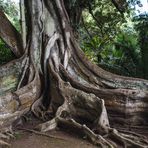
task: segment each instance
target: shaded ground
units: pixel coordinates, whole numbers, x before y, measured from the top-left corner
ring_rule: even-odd
[[[40,135],[39,135],[32,133],[20,131],[17,132],[15,136],[16,138],[12,140],[11,141],[11,148],[95,148],[97,147],[91,144],[87,141],[86,142],[85,137],[79,137],[74,134],[65,132],[63,131],[57,130],[49,133],[48,134],[56,136],[62,138],[60,139],[52,138]]]
[[[47,136],[40,135],[30,132],[22,130],[17,130],[16,128],[15,136],[16,137],[9,142],[11,144],[11,148],[98,148],[87,141],[85,136],[81,134],[80,133],[80,132],[75,129],[71,130],[67,127],[66,127],[62,129],[65,131],[63,131],[58,129],[53,131],[48,132],[45,134],[56,137],[56,138],[47,137]],[[137,127],[132,127],[124,129],[122,130],[132,131],[136,131],[134,132],[139,133],[148,137],[148,126],[142,126]],[[32,120],[29,120],[21,126],[20,127],[27,129],[33,129],[40,121],[35,118],[32,116],[29,118]],[[121,127],[116,126],[117,129],[121,129]]]

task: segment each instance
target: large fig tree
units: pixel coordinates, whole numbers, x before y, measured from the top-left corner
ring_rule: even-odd
[[[72,26],[80,21],[81,12],[88,1],[84,0],[69,1],[71,0],[26,0],[21,3],[22,5],[21,10],[22,14],[23,38],[8,20],[4,13],[0,10],[0,36],[7,44],[17,57],[18,58],[0,67],[0,123],[1,137],[4,138],[8,127],[10,127],[15,120],[28,112],[32,112],[37,117],[45,121],[41,124],[37,125],[37,128],[43,132],[60,127],[74,128],[87,135],[88,139],[94,143],[102,147],[117,147],[121,146],[125,147],[129,146],[142,147],[147,147],[148,143],[146,139],[141,135],[126,131],[118,131],[112,126],[117,127],[116,125],[128,126],[147,125],[148,103],[148,81],[142,79],[125,77],[119,76],[103,70],[89,61],[81,50],[75,38],[75,32]],[[71,9],[75,3],[78,9]],[[26,29],[28,34],[24,36]],[[7,144],[1,140],[1,144]]]

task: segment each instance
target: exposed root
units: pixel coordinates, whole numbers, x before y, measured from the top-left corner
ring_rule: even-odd
[[[147,148],[148,142],[146,138],[140,135],[133,132],[120,132],[120,133],[116,130],[109,127],[106,110],[105,111],[104,101],[98,98],[94,95],[85,93],[81,91],[75,90],[73,87],[72,89],[70,84],[66,84],[64,90],[68,90],[63,93],[64,101],[63,105],[59,106],[56,113],[55,118],[41,125],[40,128],[41,131],[47,131],[56,128],[57,126],[60,127],[64,125],[67,128],[77,129],[78,132],[81,132],[86,135],[89,140],[94,144],[99,146],[103,148],[110,148],[127,147],[146,148]],[[84,123],[84,116],[89,116],[93,113],[91,113],[92,107],[96,107],[97,109],[99,106],[100,111],[97,113],[92,115],[96,115],[92,118],[94,121],[93,126],[95,126],[95,132],[93,131],[94,127],[88,128],[86,120]],[[75,95],[74,99],[72,96],[70,100],[68,95],[69,95],[73,96],[74,93]],[[82,104],[77,104],[79,99],[81,99]],[[103,136],[102,134],[106,133],[106,136]],[[82,118],[83,122],[81,123],[80,123]],[[61,87],[61,92],[62,90],[62,85]],[[85,124],[86,121],[86,126]]]
[[[24,128],[19,128],[19,130],[21,130],[33,133],[39,135],[45,136],[51,138],[62,140],[66,140],[66,139],[59,137],[51,135],[38,131],[30,129]]]
[[[41,119],[44,119],[44,113],[45,109],[44,106],[43,106],[41,101],[43,97],[43,95],[41,95],[41,97],[34,102],[31,107],[31,110],[33,114],[37,117]]]
[[[130,134],[137,137],[146,139],[146,136],[139,134],[131,131],[121,130],[117,130],[120,132],[126,134]]]
[[[139,134],[138,137],[132,134],[133,135],[129,134],[126,134],[120,133],[115,129],[110,129],[109,137],[114,140],[117,139],[115,140],[120,140],[118,141],[125,143],[128,147],[128,145],[133,147],[140,148],[147,148],[148,146],[148,141],[145,137],[144,139],[142,135],[141,138]]]
[[[2,140],[0,140],[0,146],[5,146],[9,147],[12,146],[8,143]]]
[[[11,145],[7,142],[5,141],[7,141],[11,138],[14,138],[14,135],[12,134],[14,134],[11,128],[12,127],[3,129],[3,131],[0,131],[0,146],[5,146],[10,147]]]
[[[67,119],[59,117],[57,117],[56,120],[56,125],[60,126],[59,127],[63,126],[67,127],[71,129],[75,129],[79,132],[81,132],[87,136],[88,140],[94,144],[95,145],[97,145],[103,148],[110,148],[127,147],[144,148],[148,148],[148,141],[146,138],[139,134],[137,134],[133,132],[131,133],[127,131],[127,133],[126,134],[122,133],[119,133],[116,129],[108,128],[109,133],[108,134],[103,136],[92,131],[89,127],[84,124],[81,124],[76,121],[75,120],[71,118]],[[42,124],[43,125],[41,126],[45,128],[45,124],[46,125],[46,129],[43,130],[47,131],[48,129],[50,130],[52,125],[53,120],[47,122]],[[33,132],[37,134],[42,134],[44,135],[43,133],[40,133],[33,130],[34,131],[30,130],[28,131]],[[48,124],[49,125],[49,129],[48,126]],[[55,137],[50,137],[53,138]],[[49,134],[48,136],[50,136]],[[46,133],[45,135],[46,136]]]
[[[21,78],[18,84],[17,89],[17,90],[20,89],[21,86],[25,76],[29,63],[29,58],[26,58],[26,60],[23,71],[21,77]]]
[[[87,138],[94,144],[100,146],[104,148],[104,147],[109,148],[113,148],[113,145],[108,141],[100,135],[95,134],[92,130],[88,128],[85,124],[83,125],[80,124],[73,119],[66,119],[60,118],[57,120],[59,120],[58,122],[63,124],[68,125],[74,128],[77,128],[78,130],[82,130],[83,133],[86,134]]]
[[[97,97],[93,94],[84,92],[83,90],[74,88],[70,83],[66,82],[63,81],[57,73],[56,74],[52,68],[51,69],[50,73],[51,72],[60,85],[58,85],[59,90],[57,93],[63,94],[62,95],[64,101],[63,105],[59,106],[57,109],[56,115],[54,120],[57,126],[65,125],[66,127],[75,128],[83,133],[84,133],[93,144],[98,145],[104,148],[110,148],[127,147],[146,148],[148,144],[147,139],[144,137],[138,134],[125,132],[119,132],[115,129],[110,128],[109,125],[107,114],[104,102],[105,101]],[[52,120],[50,121],[45,123],[44,126],[44,131],[48,131],[48,125],[49,123],[49,128],[50,130],[53,121]],[[88,123],[86,122],[90,122],[91,126],[90,127]],[[106,136],[101,135],[106,133]]]
[[[57,126],[57,119],[55,118],[51,120],[44,123],[40,124],[36,127],[36,129],[41,131],[44,132],[52,130],[56,128]]]

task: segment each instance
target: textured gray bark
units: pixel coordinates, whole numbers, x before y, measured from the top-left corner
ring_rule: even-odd
[[[148,81],[142,79],[138,79],[123,77],[107,72],[93,64],[87,59],[74,38],[73,31],[70,24],[70,20],[62,0],[29,0],[25,2],[28,17],[27,26],[28,30],[27,47],[25,52],[20,59],[15,61],[10,67],[18,69],[18,73],[8,72],[8,76],[13,76],[15,82],[9,93],[10,88],[0,91],[4,94],[0,96],[0,121],[1,130],[12,124],[12,122],[31,109],[31,112],[37,117],[47,122],[36,126],[42,131],[47,131],[62,125],[77,129],[85,133],[92,142],[101,146],[106,147],[132,146],[145,147],[148,143],[144,137],[141,141],[140,135],[122,132],[120,133],[111,127],[115,123],[129,125],[136,125],[140,124],[147,125],[147,121],[146,117],[148,112],[147,108],[148,92]],[[6,74],[4,73],[0,78],[3,82],[3,79]],[[10,64],[4,67],[6,72]],[[108,136],[103,137],[104,133]],[[19,60],[20,64],[16,64]],[[4,88],[3,84],[0,88]],[[24,71],[21,74],[20,71]],[[119,142],[117,144],[117,138]]]

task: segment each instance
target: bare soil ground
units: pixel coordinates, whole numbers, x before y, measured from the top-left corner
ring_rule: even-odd
[[[11,140],[10,142],[11,146],[11,148],[95,148],[97,147],[93,145],[84,139],[86,138],[84,137],[79,137],[74,134],[65,132],[63,131],[58,130],[47,133],[50,135],[52,135],[62,138],[60,139],[56,138],[52,138],[40,135],[39,135],[32,133],[21,131],[17,131],[15,135],[16,138]]]
[[[45,134],[52,136],[56,137],[57,138],[53,138],[37,134],[23,130],[19,130],[17,129],[15,133],[15,138],[12,139],[8,142],[12,145],[11,146],[10,148],[99,148],[89,143],[89,142],[84,135],[78,133],[80,132],[76,130],[71,130],[66,127],[63,130],[57,129],[53,131],[48,132]],[[31,116],[31,120],[22,126],[20,127],[27,129],[32,129],[37,125],[39,121],[35,118],[34,120]],[[139,133],[148,137],[148,126],[146,126],[142,128],[125,129],[127,130],[134,131],[137,133]],[[120,127],[119,128],[120,130]],[[138,130],[135,130],[136,129]]]

